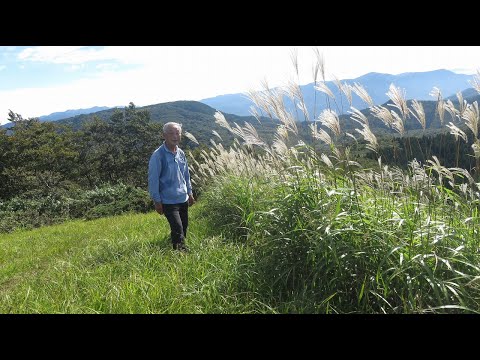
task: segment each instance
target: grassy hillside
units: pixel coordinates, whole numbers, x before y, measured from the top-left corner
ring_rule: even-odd
[[[351,115],[357,137],[348,143],[341,138],[348,127],[332,110],[322,113],[319,123],[300,127],[275,94],[259,99],[260,107],[271,111],[282,123],[275,131],[272,145],[247,124],[242,127],[232,127],[221,113],[215,113],[205,131],[221,127],[239,140],[230,147],[217,143],[189,163],[195,190],[199,192],[199,202],[191,209],[192,220],[187,239],[192,253],[184,254],[171,251],[167,221],[153,212],[142,215],[125,215],[84,222],[80,221],[29,231],[17,231],[0,237],[0,313],[348,313],[375,314],[480,313],[480,146],[477,102],[456,107],[446,102],[407,103],[398,89],[392,88],[392,100],[397,111],[392,111],[388,105],[371,109],[379,121],[402,141],[387,144],[373,133],[373,121],[358,111]],[[449,135],[455,146],[455,152],[443,136],[438,143],[405,137],[415,116],[422,130],[443,118],[445,112],[469,133],[451,125]],[[355,152],[368,150],[373,155],[369,162],[357,162]],[[191,105],[199,115],[206,107],[193,103],[182,103],[183,112]],[[427,146],[420,162],[413,141]],[[436,157],[437,151],[455,160],[455,167]],[[473,159],[469,167],[459,163],[460,155]],[[302,132],[309,131],[312,143],[302,142]],[[404,167],[387,163],[387,159],[395,161],[404,160]]]
[[[189,254],[178,253],[171,250],[167,220],[155,213],[126,215],[84,222],[76,221],[29,231],[19,231],[8,235],[0,234],[0,313],[206,313],[270,313],[276,311],[256,301],[255,294],[242,289],[242,283],[252,276],[248,268],[249,249],[237,245],[224,243],[217,237],[206,236],[207,229],[198,216],[202,211],[202,205],[198,202],[191,210],[191,225],[188,236],[188,243],[191,249]]]

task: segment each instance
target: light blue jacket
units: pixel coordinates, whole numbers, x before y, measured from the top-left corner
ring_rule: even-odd
[[[160,147],[155,150],[150,157],[148,171],[148,187],[150,196],[155,203],[172,204],[183,203],[188,200],[188,195],[192,193],[192,188],[187,160],[184,152],[177,146],[176,153],[171,152],[164,143]]]

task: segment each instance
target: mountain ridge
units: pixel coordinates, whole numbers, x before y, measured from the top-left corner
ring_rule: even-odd
[[[110,109],[112,107],[100,106],[93,106],[95,107],[87,108],[75,109],[71,109],[61,112],[55,112],[48,115],[43,115],[38,117],[40,121],[54,121],[78,115],[92,113],[104,110]]]
[[[444,97],[453,96],[459,91],[463,91],[470,87],[469,82],[474,75],[457,74],[449,70],[441,69],[424,72],[414,72],[402,73],[397,75],[373,72],[368,73],[353,79],[344,79],[339,81],[343,84],[347,83],[352,86],[356,83],[362,85],[371,97],[375,105],[383,104],[389,100],[387,93],[391,84],[405,90],[406,99],[433,100],[430,93],[434,86],[441,90]],[[340,91],[334,81],[326,81],[325,84],[335,96],[327,99],[327,95],[314,89],[314,82],[300,86],[310,116],[317,115],[323,110],[331,106],[339,114],[345,114],[351,108],[344,106],[349,103],[344,93]],[[244,116],[250,114],[250,107],[252,103],[244,93],[226,94],[200,100],[199,101],[225,112]],[[352,92],[352,106],[360,110],[367,106],[362,99]],[[289,99],[285,99],[285,104],[290,111],[295,111],[295,105]]]
[[[456,99],[456,93],[461,92],[466,100],[476,94],[475,90],[467,86],[468,82],[474,75],[457,74],[444,68],[425,72],[411,72],[395,75],[376,72],[370,72],[354,79],[345,79],[339,81],[352,85],[357,82],[364,87],[377,105],[383,104],[389,100],[386,94],[391,82],[401,88],[407,85],[410,89],[406,91],[407,99],[428,100],[433,100],[429,93],[435,85],[439,88],[446,99]],[[347,100],[344,94],[340,92],[333,81],[327,81],[326,84],[335,96],[335,101],[326,98],[326,94],[315,90],[312,83],[300,86],[307,105],[308,111],[311,117],[317,117],[321,110],[329,106],[339,114],[346,114],[349,109]],[[215,97],[204,99],[197,101],[225,113],[235,116],[251,116],[250,108],[254,103],[243,93],[219,95]],[[122,108],[121,106],[114,107],[96,106],[89,108],[69,110],[62,112],[57,112],[40,116],[40,121],[56,121],[75,118]],[[367,106],[356,94],[352,94],[352,106],[360,110]],[[422,85],[422,90],[414,90],[417,88],[415,78],[428,79],[428,85]],[[292,111],[298,111],[289,98],[285,102],[287,107]],[[447,90],[443,92],[442,85],[449,81],[457,85],[450,85]],[[8,128],[14,125],[10,122],[0,126]],[[154,104],[141,107],[144,108],[154,107],[160,104]],[[466,87],[457,89],[459,83]],[[444,78],[435,80],[439,76]],[[313,101],[316,105],[314,109]]]

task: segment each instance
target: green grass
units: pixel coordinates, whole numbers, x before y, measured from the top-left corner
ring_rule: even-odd
[[[84,313],[116,314],[121,313],[267,313],[276,311],[258,302],[254,293],[244,290],[250,286],[244,282],[252,277],[248,266],[251,249],[222,241],[221,237],[206,237],[206,226],[199,216],[203,209],[200,202],[191,208],[191,219],[187,239],[191,252],[187,254],[174,252],[171,248],[168,223],[165,218],[153,212],[146,214],[130,214],[89,221],[73,221],[58,225],[0,235],[0,313],[40,313],[44,314],[65,313],[73,314]]]

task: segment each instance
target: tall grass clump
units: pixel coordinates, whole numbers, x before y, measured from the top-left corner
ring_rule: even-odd
[[[405,121],[412,115],[424,128],[427,121],[422,104],[414,100],[409,108],[403,91],[392,84],[387,94],[391,100],[390,107],[375,106],[365,89],[359,84],[339,84],[350,99],[353,91],[369,107],[361,111],[351,107],[350,120],[360,124],[356,131],[361,137],[343,131],[340,118],[331,107],[319,113],[316,119],[311,120],[301,97],[290,82],[285,89],[270,89],[265,81],[263,91],[248,93],[254,104],[252,113],[260,123],[263,116],[280,121],[273,143],[268,144],[260,138],[252,125],[228,124],[220,111],[215,114],[217,122],[237,137],[238,141],[229,150],[212,141],[212,150],[203,154],[203,161],[192,164],[192,177],[199,187],[205,189],[205,206],[209,211],[208,220],[227,235],[227,239],[246,239],[255,252],[255,291],[265,298],[260,300],[285,312],[332,313],[480,313],[480,218],[480,183],[465,169],[444,167],[435,155],[423,163],[417,162],[408,138],[404,151],[410,160],[407,170],[387,165],[389,159],[382,159],[379,143],[370,126],[370,118],[377,118],[401,137],[406,136]],[[471,129],[474,135],[473,154],[478,160],[478,105],[460,103],[460,110],[438,97],[443,123],[445,106]],[[347,136],[354,139],[357,145],[361,140],[377,157],[379,165],[366,168],[352,158],[350,145],[339,140]],[[311,134],[311,146],[299,138],[298,121],[307,121]],[[331,96],[323,81],[318,81],[315,74],[315,89]],[[283,97],[289,97],[301,113],[287,109]],[[317,64],[315,68],[324,70],[324,64]],[[298,75],[298,62],[293,62]],[[324,61],[317,54],[317,61]]]

